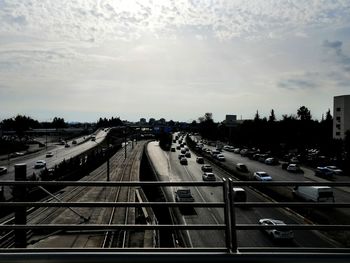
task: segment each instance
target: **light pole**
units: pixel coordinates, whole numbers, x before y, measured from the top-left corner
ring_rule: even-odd
[[[126,146],[127,148],[126,139],[126,128],[125,126],[124,133],[124,142],[125,156],[125,160],[127,157],[127,150]]]

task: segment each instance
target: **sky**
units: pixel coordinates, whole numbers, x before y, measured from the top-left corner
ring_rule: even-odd
[[[319,120],[328,109],[333,110],[333,96],[350,94],[350,0],[295,0],[228,0],[224,1],[204,0],[138,0],[0,0],[0,120],[23,114],[42,121],[51,121],[55,116],[62,117],[67,121],[95,121],[100,117],[118,116],[134,122],[142,118],[163,118],[167,120],[192,121],[208,112],[213,113],[214,121],[222,121],[228,113],[244,119],[253,118],[257,110],[262,117],[268,117],[272,108],[279,119],[284,114],[295,114],[300,106],[308,107],[313,117]]]

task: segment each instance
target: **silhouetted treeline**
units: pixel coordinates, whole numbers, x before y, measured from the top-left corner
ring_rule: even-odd
[[[100,118],[96,124],[97,128],[106,127],[111,127],[122,126],[123,124],[123,123],[118,116],[117,118],[112,117],[111,119],[104,118]]]
[[[5,119],[0,122],[1,127],[3,130],[14,131],[15,131],[18,136],[23,136],[25,131],[32,129],[45,128],[64,128],[68,127],[64,119],[59,117],[54,117],[52,121],[53,122],[40,122],[28,116],[22,115],[17,115],[16,117]]]
[[[312,149],[316,148],[327,154],[340,157],[342,153],[342,142],[332,139],[332,133],[333,119],[328,109],[325,117],[321,121],[313,120],[310,110],[304,105],[297,110],[297,115],[283,115],[282,120],[276,120],[275,113],[272,109],[269,118],[261,118],[257,110],[254,120],[246,120],[234,126],[228,126],[225,122],[219,123],[214,123],[211,113],[206,113],[205,116],[199,118],[199,122],[197,125],[191,124],[193,130],[199,132],[202,137],[211,140],[218,140],[226,142],[236,146],[243,147],[241,146],[258,148],[264,151],[269,151],[278,153],[287,152],[292,149],[301,152],[307,149]]]

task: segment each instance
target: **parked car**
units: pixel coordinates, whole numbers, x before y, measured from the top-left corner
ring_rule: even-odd
[[[270,157],[265,159],[265,164],[271,165],[275,165],[279,164],[279,162],[276,158]]]
[[[327,166],[324,168],[326,168],[331,171],[332,171],[334,175],[343,175],[343,171],[337,167],[335,166]]]
[[[173,148],[172,146],[171,151],[171,152],[175,152],[176,151],[174,146]]]
[[[240,154],[240,148],[235,148],[233,152],[238,154],[239,152]]]
[[[300,162],[298,158],[297,157],[293,157],[290,159],[290,163],[293,163],[298,164]]]
[[[177,145],[176,148],[178,150],[180,150],[181,149],[180,145]]]
[[[177,191],[175,193],[175,201],[178,202],[194,202],[194,199],[191,193],[190,189],[186,188],[179,188],[181,189],[177,189]]]
[[[73,145],[77,144],[77,142],[78,141],[74,140],[72,142]]]
[[[191,153],[190,152],[186,152],[185,155],[186,156],[184,157],[191,158]]]
[[[286,169],[288,172],[293,172],[295,173],[302,172],[302,170],[298,164],[289,164]]]
[[[277,240],[286,240],[284,239],[290,240],[294,238],[294,234],[292,230],[280,229],[265,229],[262,231],[265,231],[272,239]],[[264,219],[260,219],[259,222],[260,225],[271,225],[275,226],[282,225],[286,225],[283,221],[274,219],[270,219],[266,218]]]
[[[45,168],[46,166],[46,162],[43,160],[40,160],[36,161],[36,162],[34,166],[35,169]]]
[[[216,160],[217,159],[220,161],[225,161],[225,158],[223,154],[217,154],[216,156]]]
[[[271,181],[272,179],[272,177],[267,173],[263,171],[258,171],[254,173],[253,178],[254,180],[263,181]]]
[[[6,174],[7,172],[7,168],[3,166],[1,166],[0,169],[0,175]]]
[[[188,163],[187,159],[185,157],[180,159],[180,164],[185,165],[189,164]]]
[[[236,166],[236,170],[243,172],[248,172],[248,169],[246,165],[242,163],[237,163]]]
[[[197,157],[196,160],[196,162],[200,164],[204,164],[204,158],[202,157]]]
[[[203,173],[202,177],[203,181],[216,181],[216,177],[215,177],[214,173],[210,172],[206,172],[204,173]]]
[[[265,161],[268,157],[268,155],[266,154],[259,154],[258,159],[257,160],[262,163],[265,163]]]
[[[201,169],[203,172],[212,172],[212,167],[210,165],[206,164],[202,166]]]
[[[55,155],[51,152],[47,152],[46,155],[46,157],[53,157]]]
[[[67,142],[65,145],[65,148],[69,148],[70,146]]]

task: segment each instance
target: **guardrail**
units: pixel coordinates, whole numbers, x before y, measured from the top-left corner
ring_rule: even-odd
[[[17,196],[14,202],[1,202],[0,207],[15,207],[15,224],[9,225],[0,225],[0,232],[14,230],[16,237],[20,238],[23,246],[26,230],[44,230],[82,231],[86,230],[93,231],[134,230],[174,230],[178,231],[189,230],[219,230],[225,232],[225,247],[219,248],[181,248],[167,249],[157,248],[153,249],[139,248],[119,249],[115,248],[111,249],[26,249],[20,246],[16,249],[0,249],[0,262],[14,262],[20,257],[26,256],[26,261],[31,262],[56,254],[55,260],[64,261],[68,260],[76,262],[100,262],[100,256],[102,252],[104,262],[113,262],[117,257],[119,262],[145,262],[144,254],[148,255],[147,261],[158,262],[177,262],[181,261],[208,262],[223,262],[235,260],[239,262],[316,262],[348,262],[350,255],[349,248],[238,248],[236,235],[238,230],[286,229],[297,230],[333,230],[350,231],[350,225],[317,225],[301,224],[275,225],[271,226],[255,224],[237,224],[235,220],[235,207],[337,207],[350,208],[350,203],[332,203],[289,202],[279,203],[253,202],[235,202],[233,187],[240,186],[337,186],[350,187],[350,182],[263,182],[235,181],[223,179],[223,181],[209,182],[103,182],[80,181],[76,182],[66,181],[55,182],[33,181],[0,181],[0,185],[12,186]],[[60,224],[25,224],[25,212],[28,207],[135,207],[165,207],[169,208],[182,207],[214,207],[223,209],[224,215],[224,224],[185,224],[179,225],[139,224],[127,225],[121,224],[103,225],[91,224],[78,225]],[[122,202],[115,203],[109,202],[27,202],[22,198],[26,188],[37,186],[79,186],[102,187],[137,187],[152,186],[165,187],[188,186],[211,186],[222,187],[223,195],[223,202],[144,202],[140,203]],[[114,255],[107,254],[113,251]]]

